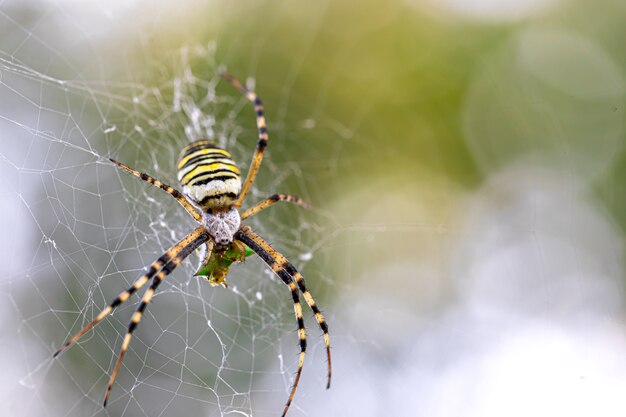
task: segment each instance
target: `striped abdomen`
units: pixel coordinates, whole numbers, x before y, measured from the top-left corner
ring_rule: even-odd
[[[240,172],[229,152],[206,140],[199,140],[188,145],[181,152],[178,167],[178,179],[183,187],[184,194],[199,205],[206,208],[225,208],[231,206],[236,200],[241,190],[241,181]]]

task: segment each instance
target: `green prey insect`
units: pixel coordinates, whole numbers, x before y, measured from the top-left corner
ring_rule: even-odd
[[[237,262],[244,262],[245,258],[254,254],[254,252],[244,244],[238,241],[234,241],[230,246],[217,250],[215,249],[205,255],[204,260],[195,274],[195,276],[203,277],[212,286],[217,286],[221,285],[229,287],[225,279],[229,272],[230,267]]]
[[[109,380],[104,400],[106,406],[123,358],[129,347],[134,332],[161,282],[195,250],[202,246],[206,251],[196,275],[204,277],[212,286],[228,286],[225,279],[231,266],[235,263],[243,261],[255,252],[290,290],[297,323],[300,349],[297,371],[282,416],[286,414],[293,400],[302,372],[307,343],[300,294],[311,309],[323,335],[326,348],[328,373],[327,389],[330,385],[332,371],[328,325],[307,288],[303,277],[288,260],[249,227],[241,222],[280,201],[289,202],[305,207],[306,203],[296,196],[285,194],[275,194],[257,203],[243,212],[239,210],[256,177],[269,139],[262,102],[256,94],[246,88],[236,79],[224,72],[221,76],[240,91],[254,106],[258,131],[258,141],[245,181],[241,182],[240,172],[230,153],[209,140],[198,140],[189,144],[182,149],[178,164],[178,179],[182,187],[182,192],[149,176],[112,159],[113,163],[135,176],[163,190],[176,199],[196,222],[196,228],[168,250],[149,266],[148,270],[98,314],[94,320],[72,337],[54,353],[55,357],[72,345],[94,326],[105,318],[146,284],[151,282],[135,312],[132,316],[122,343],[119,356]]]

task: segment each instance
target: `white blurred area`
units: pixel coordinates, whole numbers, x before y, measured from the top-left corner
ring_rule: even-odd
[[[444,233],[407,233],[404,239],[428,240],[427,246],[442,248],[397,265],[380,259],[373,273],[332,307],[335,373],[333,389],[325,393],[315,383],[306,399],[298,402],[306,414],[336,416],[529,416],[622,416],[626,411],[626,344],[623,290],[624,263],[622,237],[603,209],[590,200],[576,178],[563,176],[561,171],[522,163],[494,173],[478,191],[456,201],[459,209]],[[386,205],[420,213],[428,203],[423,199],[396,199]],[[376,241],[384,254],[398,234],[381,233]],[[318,356],[308,367],[321,367]],[[423,278],[430,271],[433,283]],[[431,311],[424,311],[424,303],[429,304]]]
[[[528,19],[532,17],[549,11],[563,0],[476,0],[472,1],[456,0],[404,0],[408,3],[424,11],[431,12],[436,12],[449,18],[451,15],[459,18],[495,24],[506,22],[513,22]]]

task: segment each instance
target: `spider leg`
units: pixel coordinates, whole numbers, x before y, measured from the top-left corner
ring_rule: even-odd
[[[280,265],[268,249],[273,250],[269,245],[264,245],[257,243],[257,241],[240,230],[234,237],[247,245],[263,259],[263,260],[282,280],[290,288],[294,306],[294,309],[298,324],[298,330],[301,350],[300,353],[297,373],[287,402],[281,417],[284,417],[289,409],[295,395],[301,375],[303,367],[306,348],[306,334],[302,312],[302,308],[300,303],[297,286],[292,277]]]
[[[199,246],[207,240],[209,236],[204,227],[200,227],[188,235],[177,245],[182,247],[174,257],[168,262],[164,266],[159,273],[155,275],[150,286],[144,294],[140,304],[131,318],[126,335],[125,335],[117,362],[108,384],[103,406],[106,407],[111,390],[125,354],[132,338],[133,333],[140,321],[142,317],[144,310],[151,300],[159,284],[188,256]]]
[[[124,169],[133,175],[165,191],[174,197],[196,221],[201,221],[201,216],[182,194],[171,186],[167,185],[144,173],[135,170],[113,159],[110,159],[111,162]]]
[[[293,195],[283,194],[275,194],[263,200],[241,214],[242,221],[248,217],[252,216],[274,204],[279,201],[284,201],[296,204],[305,208],[309,207],[307,203],[302,199],[298,197]]]
[[[258,139],[255,151],[247,175],[246,179],[242,186],[238,199],[233,206],[236,208],[240,207],[247,193],[254,182],[256,176],[262,161],[264,152],[269,138],[264,111],[264,107],[260,98],[253,92],[244,87],[241,83],[226,71],[221,71],[220,74],[223,78],[240,91],[248,100],[254,104],[254,108],[256,115],[256,120],[258,131]]]
[[[329,337],[328,330],[328,326],[324,318],[311,295],[307,289],[304,280],[302,276],[288,260],[271,246],[248,226],[245,226],[236,233],[235,237],[243,242],[260,256],[271,269],[284,280],[283,276],[290,277],[295,280],[307,303],[313,312],[320,328],[322,330],[326,347],[328,366],[328,371],[327,388],[329,388],[331,382],[332,368]]]
[[[125,291],[121,293],[104,309],[103,309],[93,321],[75,335],[54,353],[53,357],[57,357],[61,353],[82,337],[84,334],[101,321],[117,307],[124,302],[135,292],[148,282],[157,272],[173,258],[177,256],[185,247],[185,245],[189,243],[189,239],[205,230],[202,228],[198,228],[193,232],[168,250],[152,264],[150,266],[147,272],[135,281],[132,286]]]

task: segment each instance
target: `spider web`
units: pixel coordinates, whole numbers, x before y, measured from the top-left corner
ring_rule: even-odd
[[[461,2],[404,1],[358,8],[347,2],[283,5],[267,2],[226,5],[192,1],[179,8],[162,3],[68,2],[1,2],[0,19],[0,250],[3,255],[0,413],[11,416],[74,416],[279,415],[292,385],[298,355],[296,324],[288,289],[255,256],[230,271],[228,288],[213,288],[193,275],[200,259],[194,253],[159,288],[133,338],[105,411],[102,399],[138,296],[132,297],[55,361],[51,354],[144,272],[147,266],[194,227],[193,221],[170,196],[111,165],[110,156],[176,187],[176,162],[180,148],[193,139],[210,138],[229,150],[245,171],[257,139],[252,106],[215,73],[223,65],[265,100],[271,140],[258,179],[247,199],[248,205],[278,191],[296,194],[312,203],[311,211],[279,204],[247,222],[300,269],[330,324],[334,366],[333,389],[325,391],[326,366],[323,339],[309,311],[306,320],[309,344],[303,376],[289,415],[378,416],[624,415],[626,379],[624,324],[624,104],[626,92],[623,45],[606,40],[607,32],[622,40],[624,6],[598,11],[607,20],[600,31],[558,1],[482,1],[475,9]],[[516,22],[522,14],[531,23],[485,29],[459,23],[463,14],[491,22]],[[560,12],[550,16],[546,4]]]
[[[21,376],[12,390],[37,401],[9,401],[7,409],[11,414],[54,415],[178,415],[184,413],[212,415],[276,415],[286,400],[297,364],[297,328],[288,289],[256,258],[231,269],[228,289],[212,287],[193,275],[200,259],[195,253],[165,281],[145,314],[122,365],[107,411],[100,404],[131,314],[140,299],[133,297],[54,362],[49,359],[50,352],[91,321],[118,293],[128,287],[157,257],[195,227],[194,222],[170,196],[122,172],[107,160],[111,156],[176,187],[176,162],[179,150],[190,141],[207,137],[229,150],[245,169],[257,142],[253,108],[233,87],[225,87],[217,76],[216,41],[173,48],[159,56],[159,62],[148,62],[135,69],[133,60],[94,50],[100,43],[82,45],[81,55],[57,49],[71,45],[65,36],[45,38],[51,28],[76,23],[75,16],[63,16],[64,9],[52,7],[35,26],[26,28],[10,14],[0,14],[4,23],[23,44],[6,42],[1,56],[3,149],[1,153],[3,214],[16,220],[6,227],[9,240],[2,250],[9,256],[4,282],[6,305],[20,335],[8,342],[23,365],[8,373]],[[319,255],[311,245],[320,236],[322,212],[298,213],[298,207],[276,207],[248,223],[290,258],[300,270]],[[280,145],[267,152],[259,180],[247,198],[254,203],[293,184],[289,192],[311,199],[311,192],[297,163],[273,163],[272,152],[280,152]],[[314,321],[310,323],[309,360],[319,364],[310,381],[325,385],[323,342]],[[119,73],[112,63],[117,57],[128,66],[121,71],[124,81],[114,81]],[[78,35],[92,32],[76,27]],[[247,79],[248,86],[254,89],[254,79]],[[32,60],[39,52],[43,60]],[[273,133],[281,129],[270,124]]]

